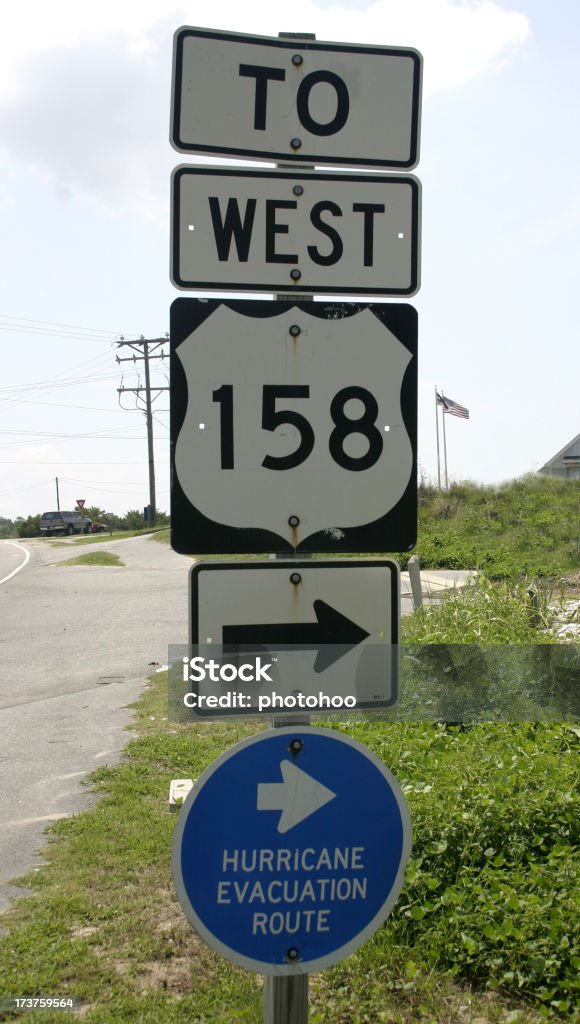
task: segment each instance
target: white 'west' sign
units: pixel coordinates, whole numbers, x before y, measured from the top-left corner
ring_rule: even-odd
[[[175,169],[172,181],[172,280],[177,288],[202,290],[411,296],[419,289],[420,182],[413,176],[241,170],[182,166]]]
[[[418,162],[422,58],[414,49],[241,35],[228,32],[186,27],[177,30],[174,39],[171,140],[177,151],[239,156],[274,161],[411,169]]]

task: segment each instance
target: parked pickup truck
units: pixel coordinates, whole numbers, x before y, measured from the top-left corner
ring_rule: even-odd
[[[47,512],[42,515],[40,523],[40,534],[43,536],[48,536],[56,534],[66,534],[71,535],[77,533],[91,533],[92,521],[88,518],[75,511],[58,511]]]

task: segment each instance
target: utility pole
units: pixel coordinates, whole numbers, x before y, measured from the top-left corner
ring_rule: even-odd
[[[145,393],[145,411],[147,431],[149,482],[149,506],[150,514],[149,525],[153,525],[156,518],[156,502],[154,457],[152,404],[161,392],[168,391],[169,387],[157,386],[153,389],[156,393],[153,398],[151,394],[150,369],[149,363],[151,359],[165,359],[167,354],[163,351],[155,355],[156,350],[167,343],[169,337],[146,339],[142,335],[138,341],[126,341],[122,338],[118,343],[118,347],[129,347],[140,354],[126,357],[116,356],[116,361],[120,364],[124,362],[144,362],[145,387],[121,387],[117,389],[119,395],[124,392],[133,392],[139,402],[141,393]]]

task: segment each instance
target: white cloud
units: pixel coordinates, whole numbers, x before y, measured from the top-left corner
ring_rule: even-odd
[[[471,78],[497,66],[526,41],[530,32],[527,16],[507,10],[491,0],[378,0],[362,10],[337,4],[322,6],[311,0],[295,0],[288,15],[275,5],[214,0],[210,13],[200,18],[200,4],[187,2],[170,6],[160,0],[103,0],[88,3],[75,0],[21,0],[17,5],[2,5],[0,15],[0,145],[13,160],[27,163],[59,190],[80,190],[107,204],[138,204],[141,208],[166,207],[167,169],[176,162],[168,144],[172,33],[179,25],[209,21],[209,27],[276,36],[279,31],[313,31],[318,39],[416,46],[425,57],[425,96],[442,89],[455,89]]]

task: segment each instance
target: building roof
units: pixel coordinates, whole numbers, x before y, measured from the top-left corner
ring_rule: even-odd
[[[537,471],[541,473],[550,469],[559,464],[564,466],[568,460],[575,462],[580,460],[580,433],[574,438],[549,460]],[[577,452],[571,452],[572,448],[577,448]]]

